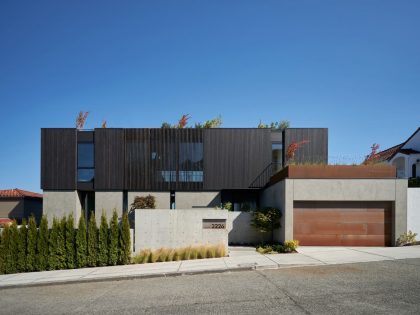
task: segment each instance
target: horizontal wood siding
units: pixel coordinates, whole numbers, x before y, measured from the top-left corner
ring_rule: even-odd
[[[124,182],[125,142],[124,129],[117,129],[99,128],[95,130],[94,138],[95,148],[95,173],[94,188],[100,190],[124,190]]]
[[[209,190],[232,189],[240,189],[249,188],[251,184],[271,162],[271,133],[270,129],[203,129],[204,151],[204,189]]]
[[[49,128],[47,129],[41,129],[41,188],[47,190],[72,190],[76,189],[77,138],[76,129],[54,128]]]
[[[290,143],[302,141],[306,140],[310,142],[301,145],[297,150],[295,154],[294,162],[299,163],[321,163],[328,164],[328,129],[324,128],[289,128],[284,131],[284,158]],[[285,161],[285,157],[283,160]]]

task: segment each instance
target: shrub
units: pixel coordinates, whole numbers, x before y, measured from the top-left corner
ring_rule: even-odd
[[[76,264],[75,241],[74,219],[73,214],[72,213],[67,218],[66,222],[65,231],[65,240],[66,258],[66,262],[67,268],[71,269],[75,268]]]
[[[114,210],[110,224],[109,241],[109,265],[116,265],[118,261],[119,253],[118,247],[119,241],[119,236],[118,215],[116,211],[117,210]]]
[[[3,242],[2,237],[3,239],[3,234],[1,230],[0,231],[0,274],[4,274],[4,251]]]
[[[87,265],[90,267],[95,267],[97,263],[97,255],[98,235],[98,231],[96,223],[96,220],[94,212],[91,212],[90,218],[88,224],[87,245]]]
[[[59,227],[57,237],[57,263],[58,269],[63,269],[67,268],[67,266],[66,259],[67,261],[66,244],[65,238],[66,230],[66,222],[67,224],[66,216],[63,216],[60,221],[59,223]]]
[[[25,272],[27,268],[26,258],[27,256],[27,244],[28,230],[26,224],[27,224],[26,219],[22,219],[22,224],[19,230],[18,254],[17,263],[17,268],[19,272]]]
[[[222,257],[226,256],[226,249],[224,245],[223,244],[219,244],[218,246],[217,244],[216,251],[216,257]]]
[[[229,211],[233,211],[233,204],[229,201],[224,203],[222,208],[227,210]]]
[[[156,207],[156,201],[155,197],[149,194],[150,195],[144,196],[137,196],[135,197],[133,202],[131,205],[131,209],[155,209]]]
[[[36,270],[38,271],[42,271],[47,269],[48,265],[48,256],[49,252],[48,245],[49,240],[48,221],[47,217],[44,215],[41,220],[38,231],[37,238],[37,242],[36,265]]]
[[[123,216],[121,229],[120,238],[120,254],[119,263],[122,264],[129,264],[131,260],[131,241],[130,230],[130,226],[128,218],[128,214],[126,211]]]
[[[87,256],[87,244],[86,225],[84,216],[83,212],[79,220],[77,233],[76,234],[76,266],[79,268],[85,267],[87,262],[86,260]]]
[[[280,219],[282,215],[280,209],[270,207],[266,207],[255,211],[253,217],[251,225],[259,230],[259,231],[264,233],[271,232],[271,238],[273,241],[273,234],[274,230],[280,228]]]
[[[413,177],[408,179],[408,187],[420,187],[420,177]]]
[[[106,266],[108,263],[108,239],[109,233],[107,220],[105,212],[103,212],[101,216],[101,220],[98,237],[98,265],[101,266]]]
[[[32,215],[29,219],[28,225],[27,238],[27,245],[26,266],[26,270],[30,272],[36,270],[36,257],[37,237],[37,233],[38,235],[35,217]]]
[[[2,232],[1,239],[1,251],[0,255],[1,263],[1,273],[6,273],[4,274],[10,273],[9,270],[10,259],[9,255],[10,255],[9,251],[10,245],[10,229],[9,225],[5,225]]]
[[[48,269],[50,270],[54,270],[58,269],[57,249],[58,245],[58,236],[59,224],[58,220],[54,216],[53,221],[52,228],[49,234],[49,246],[48,265]]]
[[[285,241],[283,247],[284,252],[288,253],[292,252],[296,252],[297,249],[299,245],[299,241],[297,240],[288,240],[290,241]]]
[[[417,233],[413,233],[410,229],[410,231],[403,233],[397,240],[397,245],[399,246],[403,246],[411,244],[416,242],[416,239]]]

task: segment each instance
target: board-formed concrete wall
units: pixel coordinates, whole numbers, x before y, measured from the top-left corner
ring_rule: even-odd
[[[244,212],[236,211],[234,212],[228,212],[228,222],[227,220],[228,238],[229,244],[233,244],[237,245],[244,244],[254,244],[254,245],[265,242],[269,242],[271,239],[271,233],[264,233],[260,232],[255,228],[251,224],[253,216],[253,212]],[[280,233],[275,231],[274,236]]]
[[[175,192],[175,199],[176,209],[204,208],[208,207],[213,208],[220,206],[221,202],[221,195],[219,191],[214,192]]]
[[[228,229],[203,229],[203,219],[228,219],[228,214],[226,210],[203,209],[179,209],[175,210],[159,209],[139,209],[135,211],[135,252],[139,252],[142,249],[175,248],[193,245],[201,245],[210,244],[217,245],[221,243],[225,245],[226,249],[228,244]]]
[[[411,231],[420,235],[420,188],[408,188],[407,195],[407,231],[411,230]]]
[[[156,201],[156,208],[159,209],[170,209],[170,193],[168,192],[143,192],[145,191],[139,192],[134,191],[130,191],[127,193],[128,205],[128,209],[130,209],[131,205],[133,202],[135,197],[138,196],[140,197],[150,195],[154,196]]]
[[[122,191],[95,191],[95,215],[98,226],[100,223],[100,218],[103,211],[106,215],[108,220],[110,220],[112,216],[114,209],[116,210],[119,218],[121,218],[123,213],[123,195]]]
[[[54,191],[44,190],[43,195],[43,214],[47,216],[50,226],[54,216],[60,218],[65,215],[73,214],[76,224],[77,224],[81,214],[81,206],[77,191]]]

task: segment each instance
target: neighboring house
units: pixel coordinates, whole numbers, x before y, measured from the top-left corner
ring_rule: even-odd
[[[390,164],[396,166],[398,178],[405,178],[420,177],[420,128],[418,128],[406,141],[402,143],[380,152],[375,155],[375,159],[382,161],[386,161]]]
[[[0,190],[0,219],[14,219],[20,224],[23,218],[28,219],[30,215],[34,215],[38,223],[42,215],[42,204],[43,198],[42,194],[27,191],[15,188],[15,189]]]

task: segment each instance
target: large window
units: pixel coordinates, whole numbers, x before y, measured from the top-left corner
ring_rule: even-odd
[[[94,178],[94,143],[78,143],[78,182],[92,182]]]
[[[282,143],[276,142],[278,143],[274,142],[272,144],[272,154],[273,172],[275,173],[281,170],[283,165],[282,157],[283,151],[282,153],[283,148]]]
[[[199,142],[186,142],[179,144],[179,167],[178,180],[181,182],[203,182],[203,143]]]

